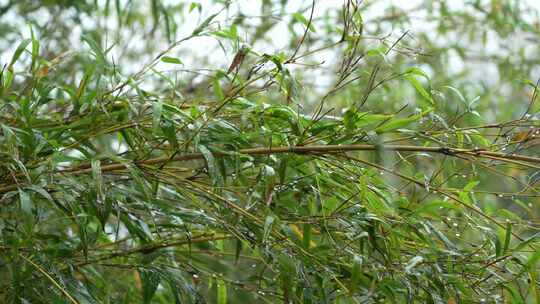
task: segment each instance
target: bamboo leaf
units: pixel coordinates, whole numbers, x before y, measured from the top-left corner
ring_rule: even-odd
[[[216,283],[217,287],[217,303],[220,304],[226,304],[228,303],[227,296],[227,287],[224,281],[219,279],[218,279]]]
[[[397,129],[401,128],[419,120],[428,114],[433,111],[433,108],[428,108],[428,109],[417,114],[401,119],[395,119],[387,123],[382,126],[375,129],[376,133],[384,133]]]
[[[19,59],[23,52],[29,44],[30,44],[32,40],[30,39],[25,39],[21,41],[14,53],[8,66],[9,69],[12,69],[14,64]]]
[[[175,57],[163,56],[160,60],[166,63],[177,64],[183,64],[183,63],[180,59]]]
[[[217,16],[218,16],[220,12],[213,14],[208,17],[192,32],[192,36],[196,36],[203,32],[208,26],[213,19]]]

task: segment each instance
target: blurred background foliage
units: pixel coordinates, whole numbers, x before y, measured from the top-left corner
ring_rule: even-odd
[[[538,99],[540,8],[534,1],[503,0],[477,1],[286,1],[282,0],[192,1],[137,0],[1,1],[0,9],[0,303],[540,303],[539,260],[540,103]]]

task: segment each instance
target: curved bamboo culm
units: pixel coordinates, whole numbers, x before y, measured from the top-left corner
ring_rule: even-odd
[[[524,3],[465,4],[449,6],[442,1],[406,8],[403,0],[390,4],[361,1],[240,1],[133,1],[51,1],[46,2],[12,1],[0,7],[1,33],[8,39],[0,47],[0,56],[8,60],[0,72],[0,303],[259,303],[540,303],[540,153],[540,105],[538,99],[540,57],[529,51],[538,34],[538,10]]]
[[[523,165],[540,163],[540,158],[516,154],[508,154],[480,149],[466,149],[439,147],[430,147],[406,145],[379,145],[360,144],[356,145],[316,145],[264,148],[266,147],[242,149],[237,151],[231,151],[230,153],[218,152],[213,153],[214,156],[226,156],[235,153],[255,156],[285,153],[308,154],[326,154],[356,151],[387,151],[410,152],[421,152],[443,154],[452,156],[463,155],[487,158],[495,158],[501,161],[517,161],[524,162]],[[187,161],[200,159],[204,159],[203,153],[189,153],[187,154],[182,154],[171,157],[161,157],[135,161],[134,164],[139,165],[150,165],[161,164],[176,161]],[[58,174],[67,174],[76,175],[90,173],[92,170],[89,164],[84,164],[70,168],[64,169],[54,172]],[[107,172],[125,169],[128,164],[116,162],[113,163],[101,165],[101,172]],[[0,193],[4,193],[15,190],[21,185],[14,184],[0,187]],[[532,166],[540,169],[540,167]]]

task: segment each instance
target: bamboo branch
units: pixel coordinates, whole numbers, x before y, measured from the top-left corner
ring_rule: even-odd
[[[328,154],[355,151],[389,151],[412,152],[437,153],[452,156],[466,155],[487,158],[491,159],[495,158],[500,161],[505,161],[512,162],[519,161],[532,164],[540,164],[540,158],[536,157],[517,154],[508,154],[480,149],[471,149],[440,147],[431,147],[407,145],[383,145],[358,144],[354,145],[319,145],[297,146],[265,147],[242,149],[230,153],[235,153],[255,156],[260,155],[280,154],[284,153],[307,154]],[[189,153],[172,157],[166,156],[143,160],[134,161],[132,164],[137,165],[153,165],[176,161],[182,161],[199,160],[204,159],[203,153]],[[78,166],[57,171],[56,173],[70,175],[79,175],[91,173],[91,164],[87,163]],[[114,162],[113,163],[101,165],[101,172],[108,172],[125,169],[129,166],[129,163]],[[15,190],[21,185],[15,184],[0,187],[0,194]],[[212,153],[216,157],[222,157],[232,154],[216,151]]]
[[[91,260],[81,262],[74,265],[78,266],[83,266],[96,263],[105,260],[113,259],[113,258],[129,256],[129,255],[141,253],[147,254],[163,248],[183,246],[184,245],[220,240],[232,238],[232,235],[212,235],[204,234],[193,238],[189,240],[180,240],[158,243],[154,244],[144,245],[140,247],[133,248],[126,250],[120,250],[113,252],[109,254],[98,256]]]

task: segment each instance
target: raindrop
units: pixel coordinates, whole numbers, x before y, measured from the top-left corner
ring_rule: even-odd
[[[455,227],[458,227],[458,224],[457,223],[453,223],[454,228]]]
[[[462,174],[462,178],[467,178],[467,175],[464,174],[463,176]]]
[[[258,265],[255,264],[252,264],[251,267],[254,268]]]
[[[460,237],[460,234],[458,233],[455,234],[456,237]]]
[[[503,198],[505,196],[502,194],[498,194],[499,199],[500,198]]]
[[[529,203],[527,204],[529,208],[532,208],[533,206],[533,204],[531,203]]]

